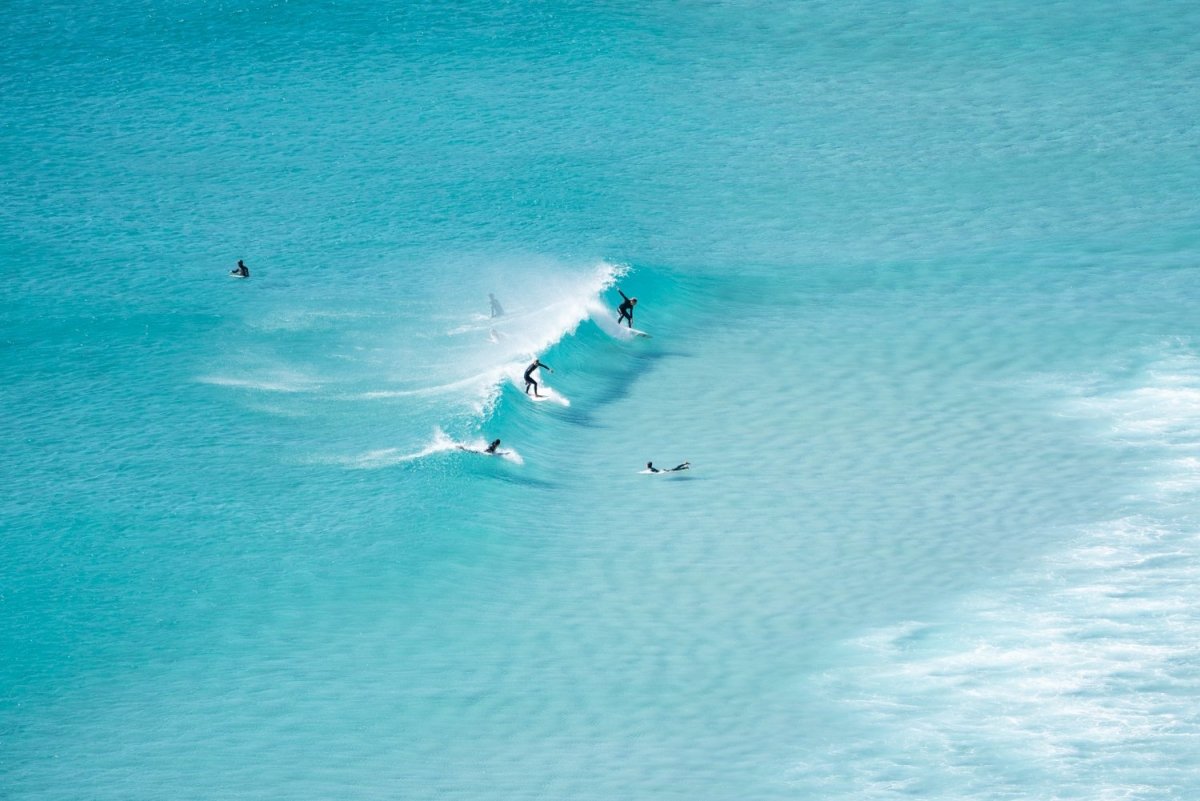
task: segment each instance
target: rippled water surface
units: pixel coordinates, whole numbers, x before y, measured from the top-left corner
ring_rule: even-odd
[[[16,1],[0,19],[0,386],[4,492],[0,497],[0,795],[16,799],[341,798],[1193,799],[1198,795],[1197,490],[1200,485],[1200,349],[1197,338],[1200,16],[1192,4],[801,4],[483,5],[307,3],[77,7]],[[636,336],[616,325],[617,288],[637,298]],[[535,357],[544,362],[542,403],[524,394],[522,374]],[[249,281],[227,277],[239,257],[252,269]],[[648,461],[689,471],[647,476]],[[476,452],[500,437],[501,459]]]

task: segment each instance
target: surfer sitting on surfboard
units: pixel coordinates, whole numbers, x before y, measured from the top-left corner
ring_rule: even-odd
[[[244,265],[243,260],[239,259],[236,268],[230,272],[231,274],[239,277],[248,278],[250,274],[248,268]]]
[[[685,461],[686,462],[680,464],[673,468],[662,470],[654,467],[652,462],[647,462],[647,470],[652,473],[672,472],[690,469],[690,463]]]
[[[541,362],[537,358],[524,372],[525,388],[525,393],[529,395],[529,390],[532,385],[533,389],[533,397],[542,397],[538,392],[538,384],[531,374],[538,368],[543,368],[553,373],[553,369]]]
[[[626,320],[629,328],[632,328],[632,316],[633,308],[637,303],[637,298],[629,298],[618,287],[617,290],[623,300],[622,304],[618,308],[619,315],[618,320],[618,325],[622,320]]]

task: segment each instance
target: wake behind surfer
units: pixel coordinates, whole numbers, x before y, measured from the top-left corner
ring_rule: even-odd
[[[528,394],[531,386],[533,387],[533,397],[542,397],[538,392],[539,385],[533,377],[534,371],[539,368],[543,368],[553,373],[553,369],[546,365],[540,362],[540,360],[535,358],[534,362],[528,366],[524,372],[525,389],[525,393]]]
[[[685,461],[673,468],[665,469],[665,470],[654,467],[652,462],[647,462],[646,468],[648,472],[653,473],[672,472],[690,469],[690,463]]]
[[[231,275],[232,275],[244,278],[248,278],[250,274],[248,269],[244,263],[240,258],[237,263],[237,267],[231,271]]]
[[[636,297],[632,298],[627,297],[618,286],[617,290],[623,301],[618,308],[619,315],[618,318],[618,326],[622,320],[626,320],[628,328],[632,328],[632,317],[633,309],[638,302]]]

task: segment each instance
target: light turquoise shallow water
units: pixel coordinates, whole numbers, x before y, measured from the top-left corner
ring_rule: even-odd
[[[0,59],[0,428],[6,447],[0,503],[0,786],[11,799],[406,798],[1190,799],[1200,795],[1197,489],[1200,485],[1200,355],[1197,343],[1200,15],[1192,4],[730,4],[637,6],[312,3],[71,7],[17,1],[3,14]],[[519,372],[535,354],[555,369],[543,379],[566,401],[532,404],[519,391]],[[614,327],[615,284],[640,298],[635,319],[653,338],[632,340]],[[458,450],[496,436],[512,454],[494,460]],[[640,475],[646,460],[694,465],[682,475]],[[239,257],[253,270],[249,282],[225,277]],[[508,314],[487,319],[489,291]]]

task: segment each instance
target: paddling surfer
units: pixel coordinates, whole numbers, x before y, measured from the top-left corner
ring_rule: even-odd
[[[664,470],[660,469],[654,467],[652,462],[647,462],[647,471],[653,473],[672,472],[690,469],[690,463],[685,461],[685,462],[678,465],[676,467]]]

